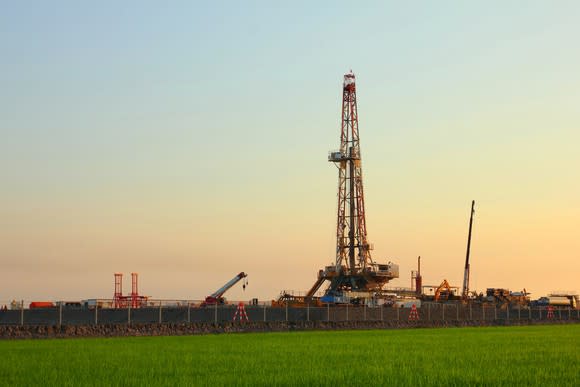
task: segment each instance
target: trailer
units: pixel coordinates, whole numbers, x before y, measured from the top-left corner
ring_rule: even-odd
[[[550,306],[560,308],[572,308],[577,309],[578,307],[577,299],[572,296],[562,296],[549,295],[549,296],[540,298],[532,303],[535,306]]]
[[[553,300],[554,303],[558,303],[560,304],[565,302],[564,298],[568,301],[567,305],[572,307],[576,309],[580,307],[580,297],[577,292],[569,291],[556,291],[548,294],[548,298]]]
[[[29,308],[32,309],[49,308],[53,308],[57,306],[52,302],[46,301],[34,301],[29,304]]]

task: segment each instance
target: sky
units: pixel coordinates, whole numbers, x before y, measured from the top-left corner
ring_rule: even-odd
[[[238,285],[225,296],[233,300],[276,299],[281,290],[308,291],[319,269],[334,262],[337,182],[337,169],[327,161],[328,151],[339,148],[343,74],[353,69],[356,79],[368,238],[374,245],[373,260],[398,262],[402,276],[391,286],[410,286],[410,273],[421,255],[423,283],[437,285],[444,279],[461,287],[471,200],[476,200],[471,256],[471,289],[482,291],[491,286],[530,291],[534,299],[555,290],[580,290],[580,107],[580,23],[580,3],[573,1],[480,1],[364,2],[294,2],[278,5],[267,2],[126,1],[122,2],[4,2],[0,19],[0,305],[11,300],[73,300],[113,296],[113,272],[125,273],[124,292],[130,292],[130,272],[139,272],[141,294],[164,299],[202,299],[242,270],[249,274],[246,291]]]

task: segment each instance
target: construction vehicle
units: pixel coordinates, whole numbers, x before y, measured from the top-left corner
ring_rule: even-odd
[[[483,298],[483,302],[493,303],[503,308],[511,305],[526,306],[530,306],[530,299],[529,294],[531,294],[524,289],[520,292],[513,292],[508,289],[502,288],[489,288],[486,290],[486,294]]]
[[[247,280],[245,280],[248,274],[241,272],[238,274],[224,285],[213,293],[205,298],[201,305],[202,307],[205,306],[219,304],[225,304],[226,300],[223,296],[226,292],[240,281],[244,279],[243,286],[244,291],[247,285]]]
[[[529,306],[531,301],[529,295],[532,293],[527,292],[525,288],[521,291],[511,292],[510,291],[509,300],[510,305],[515,306]]]
[[[444,301],[453,300],[455,296],[455,293],[448,281],[445,278],[440,285],[435,289],[434,300],[434,301],[438,302],[439,301]]]
[[[323,296],[319,300],[329,303],[339,303],[344,301],[350,292],[363,292],[371,295],[381,291],[384,285],[391,280],[399,277],[399,266],[391,262],[383,263],[376,263],[371,256],[372,245],[367,238],[361,159],[359,136],[355,76],[352,71],[344,75],[343,90],[340,150],[329,152],[328,161],[333,163],[338,169],[338,203],[336,233],[336,249],[335,262],[319,271],[317,280],[305,296],[304,301],[310,302],[326,280],[330,282]]]
[[[502,288],[487,288],[486,292],[486,296],[484,300],[485,301],[492,303],[500,304],[509,303],[510,299],[510,290]]]
[[[303,307],[310,306],[315,307],[322,306],[320,299],[316,297],[308,297],[308,299],[306,295],[295,294],[294,292],[285,290],[281,292],[277,300],[273,300],[271,305],[274,307],[282,307],[286,306],[297,307]]]
[[[456,286],[451,286],[446,278],[441,283],[441,284],[437,286],[431,285],[426,285],[422,287],[423,289],[421,299],[425,301],[443,302],[448,301],[455,301],[459,299],[458,292],[459,294],[459,288]]]

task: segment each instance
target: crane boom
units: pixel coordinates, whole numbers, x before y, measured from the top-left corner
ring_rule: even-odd
[[[223,296],[227,291],[241,280],[247,276],[247,273],[241,272],[238,274],[224,285],[217,290],[205,299],[205,304],[214,304],[221,300]]]
[[[462,293],[462,297],[465,301],[468,297],[469,289],[470,263],[469,265],[470,250],[472,230],[473,217],[474,213],[474,208],[475,202],[473,199],[471,209],[469,225],[468,240],[467,244],[466,259],[464,273],[464,277]]]

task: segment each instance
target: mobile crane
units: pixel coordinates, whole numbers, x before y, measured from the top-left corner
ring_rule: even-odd
[[[225,299],[223,296],[226,292],[241,280],[244,279],[243,287],[244,291],[247,285],[247,280],[245,280],[248,274],[241,272],[238,274],[224,285],[213,293],[211,295],[207,296],[204,302],[202,302],[201,306],[213,305],[218,304],[225,304]]]

